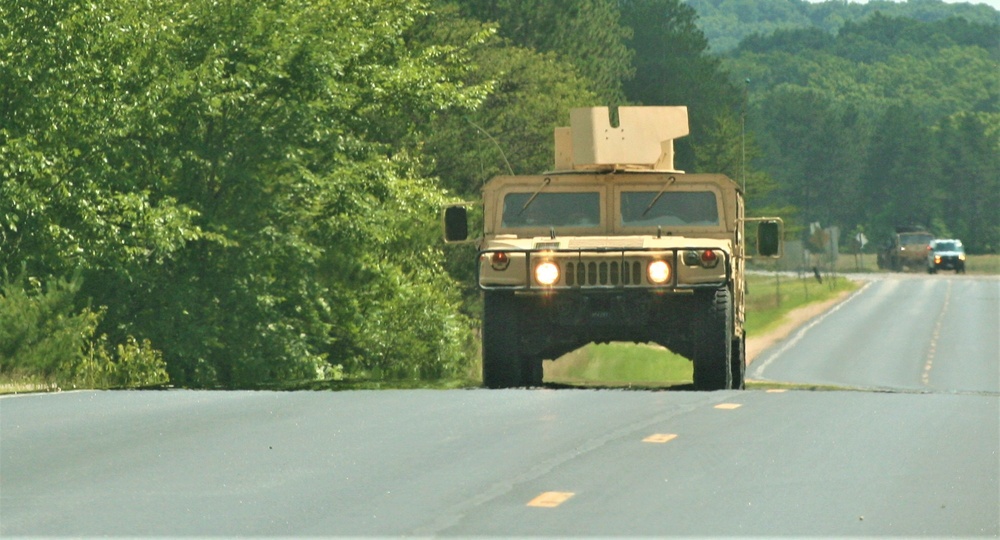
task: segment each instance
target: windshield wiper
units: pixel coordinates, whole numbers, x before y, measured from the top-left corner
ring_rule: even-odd
[[[531,196],[524,204],[518,214],[519,217],[528,207],[545,187],[551,183],[551,177],[546,177],[541,185]]]
[[[658,200],[659,200],[669,187],[671,185],[676,181],[676,177],[670,176],[665,183],[662,188],[652,200],[643,212],[640,217],[644,217],[654,206]]]

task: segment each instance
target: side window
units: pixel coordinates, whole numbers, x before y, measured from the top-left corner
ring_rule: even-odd
[[[600,192],[573,193],[569,192],[544,192],[540,193],[509,193],[504,196],[503,205],[502,228],[569,227],[597,227],[601,225]]]
[[[695,192],[679,191],[672,192],[646,191],[622,191],[621,196],[621,225],[628,227],[673,226],[714,226],[719,225],[718,199],[715,193],[708,191]]]

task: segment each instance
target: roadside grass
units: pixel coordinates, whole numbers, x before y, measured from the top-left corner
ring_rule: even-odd
[[[16,372],[0,375],[0,395],[7,394],[25,393],[59,391],[58,384],[39,375]]]
[[[690,361],[659,346],[648,344],[614,343],[592,344],[567,354],[557,360],[545,363],[545,383],[591,386],[623,386],[664,387],[692,384],[692,365]],[[812,275],[804,278],[770,275],[750,275],[748,279],[747,314],[746,324],[748,336],[760,335],[782,324],[786,315],[793,309],[815,302],[821,302],[858,287],[857,283],[843,277],[824,279],[824,283],[818,283]],[[751,381],[747,386],[755,387]]]
[[[878,268],[876,254],[842,254],[838,257],[835,269],[836,273],[869,273],[890,272]],[[988,275],[1000,275],[1000,254],[986,254],[984,255],[967,255],[966,270],[967,274]],[[908,270],[912,273],[926,273],[925,268]],[[825,272],[829,265],[819,266]]]
[[[967,256],[966,265],[966,272],[972,274],[990,274],[995,275],[1000,274],[1000,254],[992,254],[988,255],[971,255]]]

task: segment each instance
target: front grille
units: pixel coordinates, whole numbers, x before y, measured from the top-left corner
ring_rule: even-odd
[[[701,279],[691,283],[678,285],[678,258],[680,252],[690,250],[719,249],[714,247],[700,246],[687,246],[682,249],[674,248],[616,248],[544,249],[494,248],[482,250],[478,253],[477,280],[480,289],[484,290],[541,291],[590,288],[599,289],[625,288],[667,290],[715,285],[716,281]],[[560,273],[557,282],[550,286],[543,286],[536,281],[534,270],[540,259],[558,265]],[[665,260],[670,266],[672,275],[668,283],[660,284],[650,283],[646,274],[647,265],[654,260]],[[511,269],[501,271],[491,268],[490,261],[493,253],[505,253],[509,257]],[[724,280],[729,280],[730,272],[728,263],[719,272],[725,272]]]
[[[640,285],[642,281],[642,264],[637,261],[628,262],[608,261],[595,262],[578,261],[580,262],[566,262],[564,272],[566,286],[597,286]]]

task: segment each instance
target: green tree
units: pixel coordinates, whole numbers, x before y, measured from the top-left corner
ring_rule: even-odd
[[[626,42],[635,54],[635,77],[625,83],[625,95],[630,102],[646,105],[686,105],[689,109],[692,136],[676,141],[677,167],[687,170],[693,169],[698,160],[694,149],[700,144],[708,143],[708,135],[713,132],[718,117],[728,115],[736,118],[742,99],[742,90],[731,83],[718,58],[708,55],[708,42],[695,24],[696,16],[694,10],[677,0],[621,0],[622,23],[632,29],[632,38]]]
[[[1000,246],[1000,224],[996,218],[996,209],[1000,207],[1000,114],[960,113],[942,120],[936,132],[936,141],[940,145],[942,158],[941,183],[945,188],[942,221],[946,223],[953,235],[963,240],[968,250],[974,253],[995,253]]]
[[[699,26],[711,43],[711,49],[718,54],[724,54],[738,47],[742,41],[753,35],[768,36],[786,30],[813,28],[834,36],[843,27],[879,16],[908,19],[923,22],[962,21],[956,24],[991,25],[1000,22],[1000,13],[989,5],[968,3],[953,3],[940,0],[911,0],[904,2],[873,0],[866,2],[810,2],[799,0],[686,0],[687,4],[698,12]]]
[[[436,235],[436,210],[444,195],[424,174],[425,167],[398,139],[428,124],[431,112],[475,108],[487,88],[461,86],[461,73],[469,67],[463,46],[409,43],[408,31],[433,13],[413,1],[172,1],[150,4],[106,0],[99,2],[5,4],[0,31],[0,66],[7,81],[2,98],[3,237],[16,247],[3,253],[5,268],[27,261],[29,275],[64,274],[76,266],[84,269],[81,299],[107,308],[99,330],[114,343],[151,343],[161,350],[172,380],[177,384],[236,385],[314,377],[331,363],[366,369],[378,362],[393,362],[392,371],[432,375],[457,367],[469,324],[454,314],[458,290],[438,276],[443,254],[429,246]],[[420,348],[371,339],[377,315],[406,327],[434,328]]]
[[[697,165],[698,170],[715,172],[724,174],[743,186],[748,208],[748,213],[752,215],[775,214],[771,194],[778,186],[767,172],[755,168],[754,163],[761,157],[761,151],[752,132],[746,132],[745,127],[729,116],[721,116],[717,118],[715,129],[709,135],[709,143],[699,146],[698,151],[699,161]]]
[[[859,214],[855,203],[859,187],[860,161],[857,157],[863,146],[856,136],[865,130],[857,113],[850,107],[839,106],[824,97],[821,93],[788,87],[770,93],[751,113],[751,124],[763,139],[764,158],[757,165],[772,175],[778,184],[776,203],[791,205],[801,210],[803,219],[809,222],[834,223],[844,227],[854,224],[864,213]]]
[[[863,208],[867,209],[871,217],[865,229],[876,231],[889,231],[898,226],[918,226],[930,227],[941,215],[942,184],[939,166],[940,161],[932,134],[911,112],[913,107],[891,106],[876,124],[861,179],[861,199]]]
[[[121,27],[106,24],[104,11],[90,2],[13,2],[0,7],[0,77],[5,81],[0,91],[0,236],[5,248],[0,251],[0,266],[12,274],[25,262],[31,275],[67,275],[77,268],[120,272],[124,279],[133,279],[147,260],[168,260],[185,242],[205,237],[194,223],[196,211],[159,192],[156,178],[133,174],[133,168],[152,159],[145,139],[128,135],[128,118],[140,99],[133,85],[148,75],[142,57],[133,57],[122,45],[120,37],[142,31],[127,24]],[[140,79],[131,84],[123,80],[126,76]]]
[[[631,52],[625,43],[629,36],[628,27],[619,21],[619,11],[616,0],[454,0],[461,8],[463,15],[484,22],[497,24],[499,35],[510,40],[515,45],[543,53],[553,53],[573,66],[580,77],[599,101],[591,105],[621,105],[626,98],[621,84],[632,76]]]
[[[930,138],[943,118],[968,114],[994,115],[1000,108],[1000,80],[996,76],[998,26],[951,18],[930,22],[879,15],[845,25],[836,37],[824,38],[814,30],[780,31],[746,40],[724,63],[734,73],[750,73],[750,131],[756,131],[764,152],[758,167],[772,174],[781,187],[774,193],[780,200],[800,207],[807,219],[837,224],[844,230],[863,224],[876,226],[873,232],[890,230],[893,226],[919,224],[949,230],[955,207],[943,211],[955,193],[968,193],[967,186],[946,171],[982,162],[971,154],[950,149],[951,158],[936,151],[943,144]],[[965,229],[988,230],[989,226],[980,221]],[[958,165],[953,159],[971,159],[973,163]],[[969,134],[953,134],[959,140],[968,140]],[[918,176],[914,163],[927,169]]]

